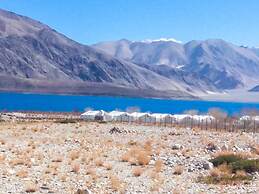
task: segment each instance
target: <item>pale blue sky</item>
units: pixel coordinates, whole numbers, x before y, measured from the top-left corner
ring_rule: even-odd
[[[195,39],[201,40],[212,38],[220,38],[240,45],[259,46],[259,0],[0,0],[0,8],[6,9],[17,13],[31,17],[45,23],[71,38],[85,44],[90,44],[101,41],[110,40],[115,40],[125,38],[132,40],[157,39],[162,37],[173,38],[186,42]]]

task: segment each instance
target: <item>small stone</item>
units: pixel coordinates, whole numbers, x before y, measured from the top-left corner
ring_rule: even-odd
[[[82,190],[84,189],[79,189],[74,193],[77,194],[91,194],[91,193],[88,189]]]
[[[184,149],[183,148],[183,146],[179,144],[174,144],[170,147],[174,150]]]
[[[213,164],[211,162],[205,161],[203,164],[203,169],[208,170],[212,169],[213,168]]]

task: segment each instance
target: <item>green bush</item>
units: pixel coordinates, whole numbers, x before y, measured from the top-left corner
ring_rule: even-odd
[[[245,159],[241,160],[231,163],[231,167],[233,172],[236,172],[238,170],[243,170],[249,173],[259,171],[259,159],[255,160],[257,159],[252,160]]]
[[[227,165],[232,163],[235,162],[242,160],[243,159],[239,156],[234,154],[229,154],[231,155],[222,155],[210,160],[211,164],[212,162],[215,167],[216,167],[222,164],[227,164]]]

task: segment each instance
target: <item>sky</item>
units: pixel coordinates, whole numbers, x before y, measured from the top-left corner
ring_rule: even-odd
[[[193,40],[202,40],[214,38],[221,39],[232,42],[239,45],[243,45],[259,47],[259,0],[161,0],[0,0],[0,8],[33,18],[42,22],[71,38],[83,44],[93,44],[102,41],[116,40],[125,38],[131,40],[159,39],[160,38],[173,38],[180,41],[185,42]]]

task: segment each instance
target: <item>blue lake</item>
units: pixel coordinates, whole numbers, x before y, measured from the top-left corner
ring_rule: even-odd
[[[102,109],[106,111],[110,111],[115,109],[126,110],[126,108],[135,106],[139,107],[141,111],[145,112],[145,111],[165,113],[181,113],[186,110],[195,109],[201,112],[207,112],[209,108],[216,107],[220,108],[226,111],[230,114],[234,114],[239,112],[245,109],[251,108],[259,110],[259,103],[246,103],[205,101],[174,100],[151,99],[137,98],[118,97],[98,96],[83,96],[61,95],[51,95],[29,94],[7,93],[0,93],[0,110],[17,111],[19,110],[28,111],[84,111],[84,109],[90,107],[94,109]]]

